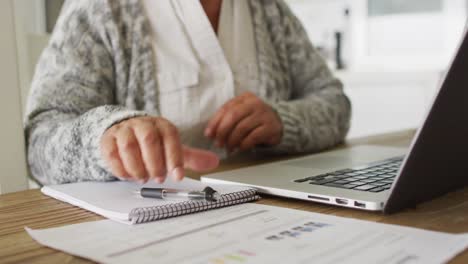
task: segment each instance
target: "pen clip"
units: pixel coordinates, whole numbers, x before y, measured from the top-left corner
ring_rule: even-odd
[[[221,198],[221,197],[217,191],[216,191],[212,188],[208,186],[204,188],[203,191],[205,194],[205,200],[215,202]]]

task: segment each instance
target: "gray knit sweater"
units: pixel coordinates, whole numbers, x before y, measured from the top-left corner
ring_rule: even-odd
[[[81,0],[69,2],[62,12],[48,46],[40,58],[33,81],[25,118],[29,165],[33,176],[42,184],[52,184],[92,180],[99,181],[114,180],[100,153],[100,138],[107,128],[126,119],[144,115],[158,116],[158,86],[151,42],[151,28],[140,1],[136,0]],[[282,142],[278,145],[262,151],[274,153],[290,153],[320,151],[342,142],[349,128],[350,104],[343,92],[341,83],[332,76],[326,65],[311,44],[301,24],[282,0],[250,0],[255,38],[258,54],[259,85],[254,92],[270,104],[279,115],[284,127]]]

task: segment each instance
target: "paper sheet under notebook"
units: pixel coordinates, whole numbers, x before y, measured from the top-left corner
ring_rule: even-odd
[[[444,263],[465,249],[468,244],[468,234],[455,235],[337,217],[282,208],[253,204],[244,204],[238,206],[225,208],[134,226],[123,225],[107,220],[92,222],[42,230],[26,229],[34,239],[43,245],[103,263],[211,263],[215,264],[234,263],[396,263]]]

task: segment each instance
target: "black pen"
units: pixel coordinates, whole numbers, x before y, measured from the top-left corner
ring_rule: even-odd
[[[214,202],[220,199],[219,193],[210,187],[205,187],[202,191],[186,190],[175,189],[161,188],[143,188],[138,192],[142,197],[149,198],[165,199],[170,200],[176,199],[191,200],[204,200]]]

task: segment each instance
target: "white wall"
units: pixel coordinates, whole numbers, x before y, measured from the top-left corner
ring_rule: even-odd
[[[1,124],[0,135],[0,193],[10,192],[27,189],[27,173],[24,148],[24,140],[22,124],[21,98],[19,84],[18,68],[15,36],[13,0],[4,0],[0,2],[0,43],[0,120]]]
[[[340,72],[336,75],[342,80],[345,85],[345,92],[352,102],[352,112],[351,128],[347,138],[354,138],[409,129],[414,129],[420,125],[435,96],[442,73],[438,71],[422,71],[420,72]]]

